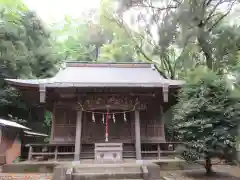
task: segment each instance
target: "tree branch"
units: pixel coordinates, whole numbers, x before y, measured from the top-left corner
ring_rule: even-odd
[[[213,0],[207,0],[205,1],[206,3],[205,7],[209,6],[210,4]]]
[[[119,22],[120,21],[115,18],[114,19],[113,17],[115,24],[116,22],[119,27],[123,28],[123,29],[127,35],[133,42],[135,46],[144,57],[146,60],[152,63],[153,61],[152,59],[148,57],[148,56],[138,44],[132,36],[131,34],[127,29],[123,23]],[[166,74],[158,68],[158,72],[165,78],[167,78]]]
[[[216,27],[226,16],[230,13],[236,1],[237,0],[234,0],[231,4],[229,8],[226,13],[222,15],[222,16],[217,19],[219,20],[215,20],[217,21],[208,29],[208,32],[212,31],[212,29]]]
[[[216,4],[213,8],[211,12],[209,14],[204,23],[204,26],[212,17],[212,16],[219,5],[222,4],[223,1],[221,0],[217,3]]]
[[[143,7],[155,9],[159,11],[167,10],[170,9],[174,9],[178,8],[178,6],[174,6],[170,5],[172,6],[162,7],[158,7],[150,5],[146,5],[143,4],[139,6],[142,7]]]

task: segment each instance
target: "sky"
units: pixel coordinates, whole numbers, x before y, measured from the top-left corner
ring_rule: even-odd
[[[52,22],[60,20],[64,18],[64,16],[68,15],[74,17],[72,18],[78,17],[83,13],[93,8],[99,8],[100,4],[100,0],[83,0],[85,1],[79,0],[24,0],[25,3],[29,8],[37,13],[43,21],[48,22]]]

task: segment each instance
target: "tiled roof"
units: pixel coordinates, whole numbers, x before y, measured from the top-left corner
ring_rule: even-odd
[[[66,64],[66,68],[59,71],[54,77],[47,79],[31,79],[27,80],[17,79],[5,79],[11,84],[22,86],[35,86],[37,87],[42,84],[47,87],[161,87],[165,85],[170,86],[181,86],[184,82],[182,81],[166,79],[158,73],[154,65],[145,63],[121,63],[99,64],[87,63],[71,62]]]

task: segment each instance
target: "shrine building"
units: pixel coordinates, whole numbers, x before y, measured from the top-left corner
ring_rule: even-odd
[[[29,150],[29,160],[41,154],[42,150],[36,149],[46,147],[48,153],[44,153],[57,160],[66,158],[75,160],[101,158],[108,156],[111,158],[133,158],[139,160],[146,158],[155,159],[160,158],[160,154],[162,149],[161,144],[167,143],[165,139],[163,114],[176,103],[176,96],[177,92],[183,83],[182,81],[166,79],[159,73],[155,65],[146,63],[100,63],[66,62],[66,66],[57,73],[54,77],[46,79],[5,79],[9,84],[19,90],[25,100],[39,107],[52,112],[52,123],[50,140],[48,144],[31,144]],[[108,146],[108,154],[97,154],[97,150],[98,146]],[[114,150],[113,146],[121,147],[120,153],[112,153]]]

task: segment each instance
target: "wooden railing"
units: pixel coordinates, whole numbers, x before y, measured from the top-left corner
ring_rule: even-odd
[[[143,159],[159,159],[165,157],[169,157],[167,158],[173,157],[178,155],[178,151],[177,153],[176,148],[179,145],[184,144],[181,142],[162,142],[164,143],[144,144],[143,144],[141,148],[141,152]]]
[[[47,160],[51,159],[56,161],[61,159],[66,160],[73,160],[75,152],[74,144],[31,144],[27,145],[29,148],[28,160]],[[166,157],[173,157],[177,156],[178,152],[177,153],[176,148],[179,144],[183,144],[180,142],[166,142],[162,143],[146,143],[141,145],[141,150],[142,158],[145,159],[160,159]],[[94,145],[92,144],[83,144],[81,149],[80,158],[83,159],[94,159]],[[135,153],[136,153],[134,144],[123,144],[123,158],[136,158]]]
[[[73,159],[74,153],[74,149],[75,149],[73,144],[28,144],[30,145],[25,145],[29,147],[28,160],[39,159],[44,160],[53,159],[56,161],[63,156],[66,158],[66,157],[70,157],[70,159]]]

